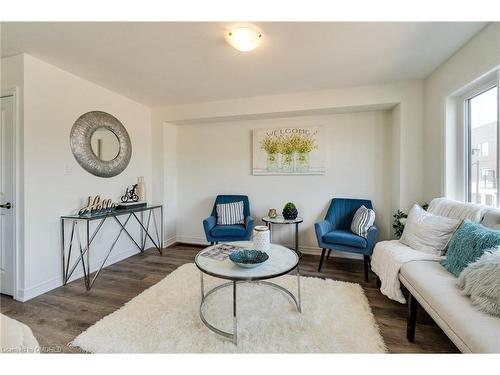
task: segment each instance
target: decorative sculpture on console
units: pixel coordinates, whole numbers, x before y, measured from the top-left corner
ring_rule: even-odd
[[[113,211],[116,207],[116,203],[113,203],[111,199],[107,199],[101,200],[101,197],[98,195],[94,197],[89,196],[86,205],[80,209],[78,214],[81,216],[107,212]]]
[[[137,193],[137,189],[138,185],[136,183],[135,186],[134,184],[130,190],[129,190],[128,186],[125,193],[121,198],[120,197],[122,203],[137,202],[139,201],[139,197]]]

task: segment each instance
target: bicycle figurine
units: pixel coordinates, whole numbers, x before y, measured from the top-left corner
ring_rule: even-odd
[[[128,187],[127,187],[125,194],[120,198],[122,203],[133,202],[138,202],[139,198],[137,194],[137,184],[136,184],[131,187],[130,191]]]

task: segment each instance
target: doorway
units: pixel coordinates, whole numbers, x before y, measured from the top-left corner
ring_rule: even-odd
[[[0,292],[7,295],[14,296],[15,292],[15,256],[16,252],[15,233],[15,218],[14,211],[15,203],[15,141],[16,137],[14,120],[15,100],[14,95],[2,95],[0,98],[1,102],[0,125],[0,277]]]

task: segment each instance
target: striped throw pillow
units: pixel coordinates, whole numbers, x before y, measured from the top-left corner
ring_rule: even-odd
[[[225,225],[244,224],[243,201],[237,201],[239,202],[234,202],[223,204],[216,204],[217,220],[217,225]]]
[[[367,237],[369,228],[374,224],[375,218],[375,212],[371,209],[366,208],[363,204],[356,212],[353,218],[351,225],[351,231],[356,234],[360,236],[365,238]]]

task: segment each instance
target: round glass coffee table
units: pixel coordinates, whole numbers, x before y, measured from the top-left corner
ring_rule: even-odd
[[[237,344],[237,300],[236,296],[237,290],[237,284],[248,282],[252,282],[259,285],[273,287],[283,292],[292,299],[296,306],[299,313],[301,312],[300,280],[299,265],[299,258],[295,251],[280,245],[272,244],[268,252],[269,258],[266,262],[255,268],[243,268],[233,263],[228,257],[222,260],[215,259],[212,257],[208,257],[206,253],[218,245],[208,247],[201,251],[196,255],[195,262],[200,271],[201,291],[201,301],[199,311],[201,320],[209,329],[218,334],[232,340],[235,345]],[[217,291],[226,287],[232,287],[233,332],[227,332],[220,329],[208,322],[203,313],[203,307],[208,297]],[[287,274],[296,269],[297,283],[297,297],[289,290],[277,284],[266,280],[272,279]],[[230,281],[217,286],[206,292],[204,289],[204,274]],[[233,245],[248,249],[253,249],[253,243],[249,241],[228,242],[229,245]]]

